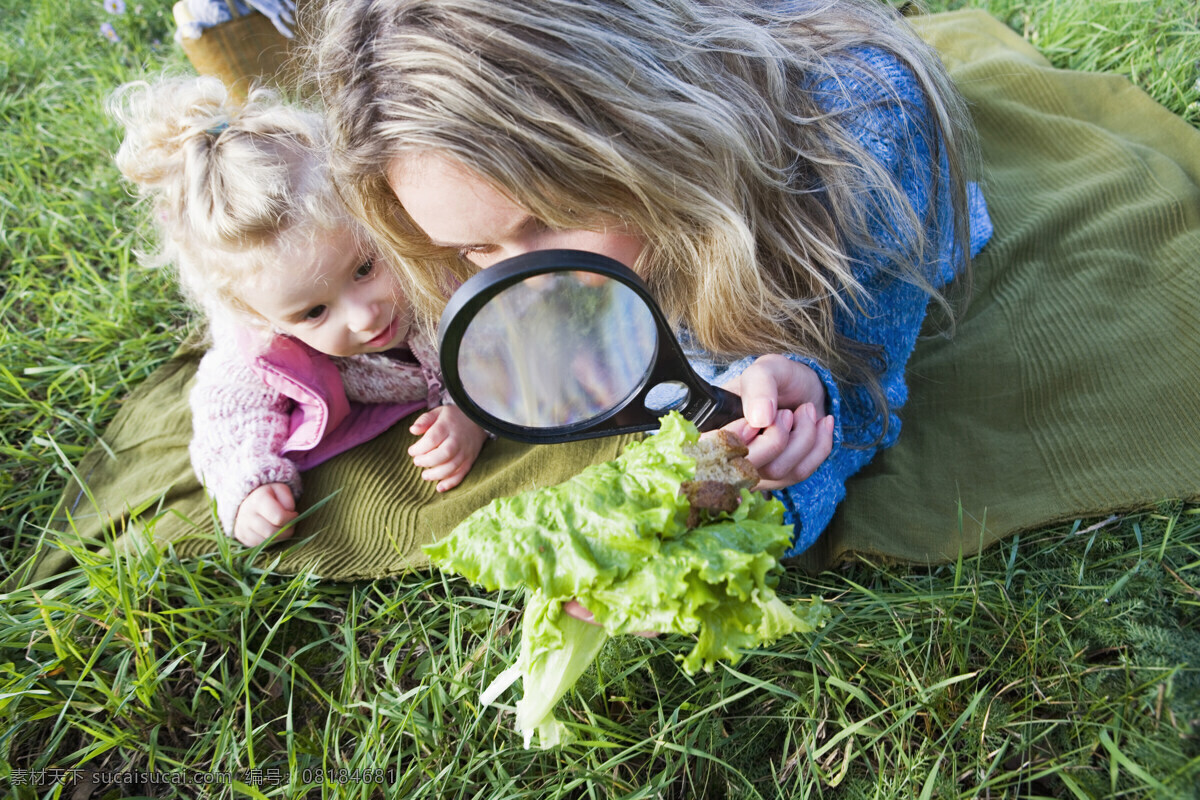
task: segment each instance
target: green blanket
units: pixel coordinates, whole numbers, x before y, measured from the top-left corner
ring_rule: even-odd
[[[415,414],[378,437],[302,474],[303,490],[298,504],[302,517],[292,540],[264,552],[259,562],[279,561],[271,568],[287,574],[307,570],[324,577],[343,580],[377,578],[429,564],[421,546],[450,531],[461,519],[493,498],[567,480],[588,465],[614,459],[631,437],[625,436],[553,446],[531,446],[500,439],[486,443],[467,480],[449,492],[438,494],[431,483],[423,480],[405,452],[417,438],[407,431]],[[194,475],[186,448],[192,435],[188,398],[202,351],[186,345],[130,395],[103,436],[104,444],[84,456],[52,522],[60,540],[74,544],[114,541],[116,547],[133,547],[150,532],[158,543],[170,542],[181,555],[190,556],[215,550],[214,536],[221,536],[210,501]],[[37,556],[36,577],[48,577],[73,563],[69,552],[45,547]]]
[[[1017,35],[980,11],[917,18],[918,29],[938,48],[972,106],[981,135],[985,166],[984,187],[997,232],[976,263],[974,296],[954,338],[923,338],[909,366],[911,393],[899,442],[848,483],[846,499],[827,534],[798,562],[816,570],[856,553],[922,563],[952,559],[1014,533],[1060,521],[1149,506],[1165,499],[1195,500],[1200,493],[1200,181],[1200,134],[1120,77],[1057,71]],[[608,439],[553,447],[491,441],[465,483],[442,496],[431,491],[404,454],[412,438],[404,425],[306,474],[303,505],[309,512],[275,569],[286,572],[309,568],[328,579],[376,578],[427,564],[419,545],[444,535],[469,512],[493,497],[560,482],[589,464],[615,457],[627,439]],[[128,398],[98,447],[77,468],[90,493],[70,485],[54,523],[67,539],[100,539],[106,525],[119,532],[118,547],[150,530],[186,555],[214,549],[212,515],[186,460],[190,425],[186,397],[198,355],[184,349]],[[70,556],[51,546],[37,573],[49,575],[70,563]]]
[[[1200,498],[1200,133],[1119,76],[1058,71],[1013,31],[980,11],[916,18],[919,31],[937,48],[972,108],[982,142],[984,190],[996,230],[977,262],[974,296],[954,338],[921,341],[909,365],[910,396],[899,441],[852,480],[833,525],[803,560],[810,567],[829,563],[852,551],[882,558],[923,562],[953,559],[1008,535],[1060,521],[1146,507],[1164,499]]]

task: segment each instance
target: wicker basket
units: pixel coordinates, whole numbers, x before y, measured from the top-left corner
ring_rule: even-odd
[[[296,89],[299,71],[296,40],[283,36],[263,14],[253,11],[206,29],[200,37],[180,40],[183,50],[199,74],[219,77],[237,98],[244,99],[251,85],[270,85],[290,92]]]

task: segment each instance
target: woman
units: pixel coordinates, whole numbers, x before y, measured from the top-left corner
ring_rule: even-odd
[[[351,0],[330,5],[314,63],[334,133],[335,173],[353,210],[410,278],[419,313],[434,320],[457,281],[499,260],[532,250],[562,247],[603,252],[636,270],[656,296],[701,375],[742,395],[746,418],[730,425],[748,444],[764,488],[779,495],[797,532],[793,554],[815,541],[845,494],[845,480],[896,439],[906,391],[903,371],[931,301],[951,312],[947,286],[964,287],[969,258],[991,235],[983,197],[965,178],[973,149],[965,110],[936,57],[889,7],[879,2],[750,3],[737,0],[530,0]]]

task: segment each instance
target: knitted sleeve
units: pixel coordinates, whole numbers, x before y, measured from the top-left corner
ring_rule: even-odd
[[[190,399],[193,416],[193,437],[189,449],[194,471],[216,503],[219,520],[225,532],[231,536],[238,508],[249,493],[261,485],[277,482],[288,484],[296,496],[301,490],[300,476],[294,462],[279,454],[289,434],[292,401],[265,384],[244,361],[232,338],[214,333],[215,344],[201,360]]]
[[[821,377],[827,392],[826,411],[835,418],[834,445],[830,457],[806,480],[773,493],[785,503],[785,521],[795,526],[795,540],[787,555],[795,555],[811,545],[828,524],[846,492],[845,481],[870,461],[879,450],[894,443],[902,427],[896,412],[908,398],[905,369],[926,314],[929,296],[923,288],[895,277],[888,254],[905,252],[910,244],[894,236],[903,226],[880,218],[884,210],[873,217],[878,250],[848,253],[868,299],[858,305],[835,309],[835,325],[841,334],[879,348],[885,366],[880,383],[890,405],[885,436],[881,437],[884,419],[868,391],[860,386],[842,386],[823,365],[804,355],[784,354],[812,368]],[[939,249],[930,260],[930,277],[935,286],[950,280],[960,268],[962,258],[955,248],[945,158],[935,161],[928,132],[932,130],[927,105],[911,72],[893,57],[879,50],[859,50],[865,65],[844,70],[837,80],[819,84],[813,90],[829,111],[840,113],[848,128],[904,190],[918,218],[930,219],[930,236]],[[728,364],[714,363],[704,354],[695,350],[688,355],[698,373],[717,385],[736,377],[755,360],[751,356]],[[973,251],[982,246],[991,230],[983,200],[976,187],[970,187]]]
[[[407,360],[400,362],[384,354],[367,354],[333,359],[339,370],[349,399],[360,403],[393,403],[417,401],[425,402],[429,409],[450,401],[443,385],[437,350],[428,334],[419,331],[414,333],[404,342],[416,363]]]
[[[444,404],[453,404],[452,400],[444,385],[437,348],[431,336],[424,332],[416,332],[409,338],[408,344],[414,356],[419,363],[428,388],[430,408]]]
[[[383,354],[361,354],[333,360],[340,373],[347,396],[353,402],[369,404],[397,403],[419,401],[430,406],[440,404],[438,391],[430,387],[428,377],[420,363],[403,363]]]

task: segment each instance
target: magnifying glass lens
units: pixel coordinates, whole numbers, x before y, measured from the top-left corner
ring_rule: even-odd
[[[445,387],[463,412],[489,432],[521,441],[545,444],[656,429],[663,414],[675,409],[704,432],[741,417],[740,397],[704,382],[691,367],[667,321],[642,280],[626,266],[600,254],[573,250],[546,250],[520,254],[473,275],[457,289],[444,310],[437,333]]]
[[[657,326],[651,310],[632,288],[616,280],[584,270],[536,274],[502,289],[476,313],[465,330],[458,353],[458,372],[465,391],[483,411],[508,424],[530,428],[556,428],[588,422],[621,406],[643,386],[655,362],[658,345]]]

